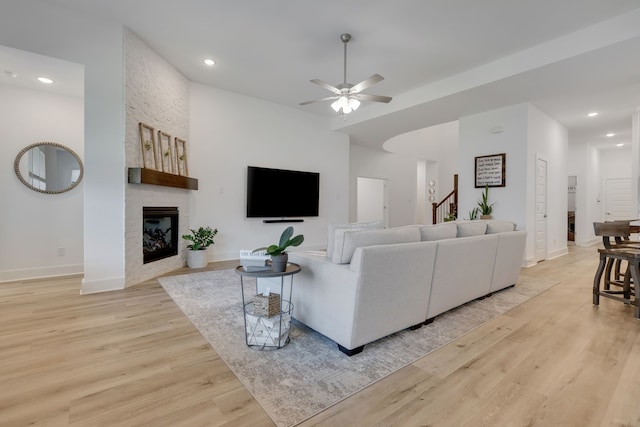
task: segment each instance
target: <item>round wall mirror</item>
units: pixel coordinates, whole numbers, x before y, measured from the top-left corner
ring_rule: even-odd
[[[16,157],[14,164],[14,169],[17,176],[23,184],[35,191],[48,194],[59,194],[70,190],[77,186],[83,177],[83,165],[81,159],[73,150],[60,144],[52,142],[39,142],[28,146],[21,150]]]

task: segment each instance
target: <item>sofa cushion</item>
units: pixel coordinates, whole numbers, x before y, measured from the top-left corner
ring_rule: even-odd
[[[334,248],[332,256],[332,262],[338,264],[349,264],[355,250],[359,247],[386,244],[420,242],[420,233],[418,227],[403,227],[394,229],[375,229],[363,230],[341,229],[336,230]]]
[[[335,239],[335,234],[336,230],[342,230],[347,229],[351,230],[360,229],[383,229],[384,225],[383,221],[372,221],[368,222],[357,223],[339,224],[330,224],[328,228],[327,253],[326,254],[327,258],[331,259],[333,254]]]
[[[421,237],[421,241],[432,241],[453,238],[457,237],[457,225],[453,222],[446,222],[442,223],[433,225],[428,225],[420,227]]]
[[[509,221],[498,220],[494,221],[487,222],[487,229],[486,234],[492,234],[504,232],[514,231],[516,227],[516,224]]]
[[[483,221],[469,221],[467,222],[462,222],[456,223],[457,227],[457,237],[468,237],[482,235],[486,234],[487,227],[487,223]]]

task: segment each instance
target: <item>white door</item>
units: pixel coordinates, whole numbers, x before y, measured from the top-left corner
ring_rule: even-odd
[[[388,227],[387,200],[387,180],[381,179],[357,177],[357,207],[356,211],[357,217],[357,222],[365,222],[382,220],[385,226]]]
[[[547,177],[547,164],[546,160],[538,158],[536,160],[536,190],[535,194],[536,216],[535,245],[535,253],[536,261],[540,261],[546,259],[546,228],[547,222],[546,199]]]
[[[623,220],[634,219],[632,212],[631,189],[631,178],[621,178],[617,179],[605,179],[605,221]]]

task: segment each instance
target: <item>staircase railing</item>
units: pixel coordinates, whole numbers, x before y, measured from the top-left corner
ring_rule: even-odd
[[[457,173],[454,177],[454,189],[438,203],[434,202],[432,204],[432,223],[435,224],[442,222],[453,217],[453,219],[457,218],[458,196],[458,177]]]

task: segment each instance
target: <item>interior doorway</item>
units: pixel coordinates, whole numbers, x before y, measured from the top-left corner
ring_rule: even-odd
[[[387,184],[387,180],[374,178],[357,177],[357,205],[356,212],[357,222],[382,221],[386,229],[388,226],[388,212],[387,207],[388,203]]]
[[[546,243],[547,215],[546,197],[547,189],[547,161],[538,157],[536,159],[536,173],[535,180],[536,184],[535,199],[536,210],[535,213],[536,222],[535,235],[535,255],[536,261],[541,261],[546,259],[547,255]]]
[[[631,190],[631,178],[614,178],[614,179],[605,179],[605,221],[626,220],[635,218],[632,213]]]
[[[568,192],[567,223],[567,241],[575,241],[576,207],[577,176],[568,176]]]

